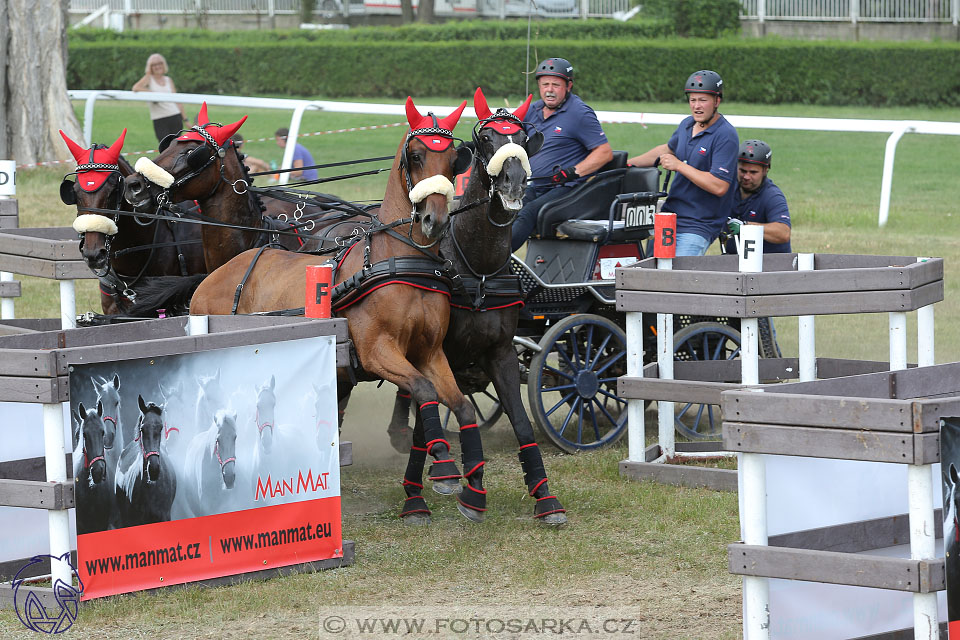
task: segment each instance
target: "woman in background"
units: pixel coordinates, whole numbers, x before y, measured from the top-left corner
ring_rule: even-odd
[[[172,102],[149,102],[150,114],[158,141],[162,141],[168,134],[178,134],[183,128],[185,113],[182,105]],[[168,68],[165,58],[159,53],[151,54],[146,63],[145,75],[132,87],[132,91],[142,91],[162,93],[177,93],[172,78],[167,76]]]

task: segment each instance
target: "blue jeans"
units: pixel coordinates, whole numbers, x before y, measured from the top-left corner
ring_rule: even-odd
[[[545,186],[527,186],[523,200],[524,204],[512,226],[512,234],[511,247],[514,252],[523,244],[536,228],[539,210],[544,204],[570,193],[572,189],[557,185],[549,185]]]
[[[678,233],[676,244],[676,256],[701,256],[705,254],[711,243],[711,241],[695,233]]]

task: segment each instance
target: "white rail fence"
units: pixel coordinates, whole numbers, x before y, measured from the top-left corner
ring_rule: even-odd
[[[741,17],[762,22],[769,20],[816,21],[871,22],[950,23],[956,26],[960,17],[960,0],[742,0]]]
[[[899,141],[907,133],[960,136],[960,122],[947,122],[908,120],[880,120],[730,115],[726,117],[736,128],[865,133],[887,133],[881,184],[878,225],[884,227],[888,219],[896,150]],[[332,112],[398,116],[406,115],[402,105],[225,96],[190,94],[176,94],[177,101],[188,104],[200,104],[205,101],[211,105],[288,110],[292,112],[288,134],[296,139],[304,111],[311,109]],[[85,100],[83,124],[86,144],[91,145],[95,103],[99,100],[147,101],[168,101],[171,94],[109,90],[68,90],[71,100]],[[648,125],[678,125],[685,115],[630,112],[596,111],[600,121],[607,123]],[[420,105],[420,110],[445,115],[452,111],[453,107]],[[285,149],[281,168],[288,168],[292,165],[294,146],[289,144]],[[469,107],[465,112],[466,117],[477,117]],[[280,179],[282,184],[286,183],[288,174],[283,173]]]

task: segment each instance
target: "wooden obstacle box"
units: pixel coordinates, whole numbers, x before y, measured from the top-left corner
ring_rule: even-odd
[[[960,362],[912,369],[841,377],[833,379],[783,384],[760,393],[744,390],[723,392],[723,448],[740,452],[919,465],[940,463],[940,426],[943,419],[960,415]],[[728,546],[729,572],[740,575],[808,581],[919,593],[930,593],[944,589],[944,558],[909,559],[868,553],[910,542],[910,527],[905,514],[770,536],[768,546],[737,543]],[[942,517],[935,517],[937,537],[942,537]]]
[[[10,199],[0,198],[0,230],[13,229],[19,227],[18,208],[18,201],[15,199]]]
[[[18,274],[60,280],[96,279],[81,257],[77,232],[70,227],[40,228],[4,228],[0,225],[0,270]]]
[[[60,404],[71,400],[69,375],[71,366],[165,356],[323,336],[335,336],[337,366],[346,366],[349,361],[347,321],[343,319],[284,318],[256,316],[209,316],[207,334],[187,335],[188,318],[179,317],[97,327],[37,332],[0,336],[0,402],[37,403],[54,406],[60,412]],[[49,482],[46,475],[47,457],[34,457],[0,461],[0,506],[63,512],[75,506],[73,480]],[[204,583],[219,584],[287,574],[292,571],[325,569],[353,564],[354,542],[343,540],[343,557],[216,579]],[[18,531],[8,530],[5,535],[35,537],[43,546],[48,538],[46,518],[37,523],[24,511],[23,525]],[[27,556],[0,561],[0,580],[9,580],[31,559]],[[22,424],[19,431],[43,452],[45,430],[41,424]],[[352,464],[352,447],[350,442],[340,442],[340,466]],[[33,588],[46,606],[57,607],[50,588]],[[12,592],[8,585],[0,586],[0,606],[11,605]],[[32,553],[59,555],[69,550],[45,548]],[[73,467],[70,452],[61,449],[69,475]],[[35,575],[50,571],[49,565],[38,564],[31,567]]]
[[[654,257],[616,270],[616,305],[619,312],[634,312],[746,318],[915,311],[944,299],[943,260],[936,257],[919,263],[917,257],[815,254],[813,271],[797,271],[797,254],[764,254],[762,273],[738,272],[738,256],[730,255],[674,258],[671,271],[658,269]],[[722,392],[741,389],[741,360],[674,361],[674,379],[661,379],[655,362],[644,367],[643,377],[622,376],[618,383],[618,395],[622,398],[720,405]],[[660,445],[650,445],[642,461],[624,460],[620,466],[622,475],[672,484],[734,490],[736,471],[649,463],[660,455]],[[889,363],[815,357],[817,378],[826,379],[888,370]],[[757,364],[762,388],[798,378],[799,358],[761,358]],[[678,442],[677,451],[694,450],[700,447]]]

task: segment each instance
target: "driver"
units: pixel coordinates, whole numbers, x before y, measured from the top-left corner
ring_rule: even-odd
[[[522,207],[512,227],[512,249],[516,250],[524,243],[536,226],[538,212],[543,204],[569,193],[571,188],[583,182],[584,177],[592,174],[612,160],[612,149],[594,111],[575,94],[571,93],[573,81],[573,65],[563,58],[549,58],[538,65],[535,75],[541,99],[533,103],[523,121],[544,134],[543,148],[530,158],[532,177],[526,189]]]
[[[740,144],[738,164],[738,177],[739,187],[735,190],[730,217],[737,219],[746,224],[760,225],[764,226],[763,243],[764,253],[790,253],[791,222],[789,209],[784,194],[767,176],[771,165],[772,149],[762,140],[747,140]],[[736,253],[735,240],[732,238],[727,241],[727,253]]]
[[[723,81],[715,71],[701,70],[690,75],[684,86],[691,114],[681,122],[667,144],[661,144],[645,153],[630,159],[627,165],[645,167],[661,165],[667,170],[677,172],[669,195],[663,203],[662,210],[676,214],[676,256],[702,256],[722,230],[729,213],[733,195],[734,174],[739,140],[736,129],[717,111],[723,95]]]

